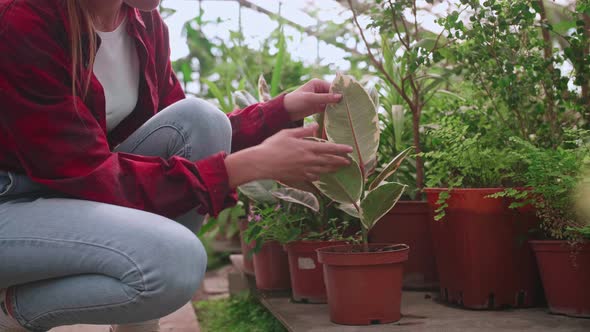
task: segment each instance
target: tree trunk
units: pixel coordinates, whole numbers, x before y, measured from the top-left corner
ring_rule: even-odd
[[[554,69],[552,57],[553,57],[552,42],[550,32],[547,27],[548,22],[544,4],[544,0],[538,0],[540,18],[541,22],[541,30],[544,43],[544,58],[547,63],[547,69],[550,74],[551,79],[544,80],[543,85],[545,93],[545,100],[546,114],[550,123],[550,126],[553,140],[557,141],[558,132],[557,123],[557,116],[554,105],[555,103],[554,98],[553,83],[554,79],[553,77]]]

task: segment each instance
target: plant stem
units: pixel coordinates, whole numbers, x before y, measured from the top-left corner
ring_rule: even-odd
[[[361,217],[361,227],[363,246],[363,252],[369,252],[368,237],[368,232],[369,230],[362,221],[362,214],[361,209],[358,205],[357,203],[353,203],[353,205],[358,212]]]
[[[363,247],[363,251],[365,252],[369,252],[368,237],[368,229],[363,226],[365,225],[361,225],[362,233]]]

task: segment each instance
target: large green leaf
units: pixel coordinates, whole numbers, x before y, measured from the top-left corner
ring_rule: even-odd
[[[366,164],[372,164],[376,158],[379,141],[379,124],[378,115],[374,104],[367,92],[363,87],[350,76],[338,74],[334,80],[331,87],[331,92],[343,94],[343,99],[338,103],[329,105],[326,110],[325,121],[326,134],[330,141],[341,144],[346,144],[352,146],[354,150],[352,154],[353,159],[357,162],[360,167],[363,180],[367,174],[366,169]]]
[[[244,184],[238,187],[239,191],[249,198],[255,201],[260,203],[264,203],[273,204],[279,201],[272,195],[272,191],[277,190],[278,186],[276,182],[272,180],[259,180]]]
[[[318,213],[320,208],[319,202],[316,196],[311,193],[304,191],[292,188],[282,187],[271,192],[273,196],[281,200],[301,205],[306,207]]]
[[[377,176],[369,186],[369,191],[374,189],[378,187],[382,182],[395,173],[407,156],[413,151],[414,147],[410,147],[399,153],[396,157],[392,159],[388,165],[384,167],[383,171]]]
[[[320,179],[313,184],[326,196],[339,203],[347,203],[349,204],[356,203],[360,200],[364,185],[360,169],[356,161],[351,160],[351,164],[345,167],[340,168],[339,170],[333,173],[327,173],[320,176]]]
[[[369,192],[361,203],[361,222],[369,231],[377,221],[393,208],[402,195],[407,186],[399,183],[386,183]]]

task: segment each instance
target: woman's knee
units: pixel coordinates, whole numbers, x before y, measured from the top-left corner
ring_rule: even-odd
[[[227,115],[210,103],[202,99],[196,98],[187,98],[172,105],[175,109],[174,113],[180,118],[183,124],[189,124],[190,128],[188,138],[192,147],[191,159],[196,160],[201,159],[218,152],[223,151],[230,153],[231,147],[232,127]]]
[[[205,249],[199,239],[190,231],[182,226],[178,227],[166,234],[161,234],[157,248],[153,254],[157,259],[153,260],[152,264],[144,269],[145,290],[141,293],[139,300],[144,303],[145,309],[151,312],[152,317],[161,317],[179,308],[190,300],[204,279],[207,263],[207,257]]]

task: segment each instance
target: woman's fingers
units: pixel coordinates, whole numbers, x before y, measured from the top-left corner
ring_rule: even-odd
[[[335,103],[339,102],[341,100],[342,96],[341,94],[327,93],[306,93],[303,97],[307,99],[307,101],[311,103],[312,104],[317,105]]]
[[[353,148],[350,146],[342,144],[330,143],[323,143],[311,141],[304,142],[309,150],[317,154],[323,154],[344,155],[353,152]]]
[[[312,92],[319,93],[328,93],[330,89],[330,83],[326,81],[320,79],[314,78],[308,82],[303,86],[305,91],[307,91],[311,90]]]
[[[284,134],[290,137],[298,138],[313,137],[318,128],[318,124],[315,124],[315,123],[305,127],[291,129],[287,129],[283,130]]]
[[[338,168],[350,165],[350,160],[347,158],[342,156],[330,155],[316,155],[316,156],[311,164],[314,166],[318,166],[331,167],[338,169]]]

